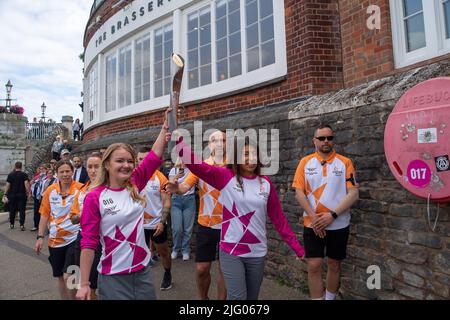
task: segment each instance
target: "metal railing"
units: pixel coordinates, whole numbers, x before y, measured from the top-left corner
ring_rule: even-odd
[[[52,136],[54,131],[57,130],[58,124],[56,123],[50,123],[42,122],[40,123],[27,123],[26,126],[26,136],[28,140],[42,140],[47,139]]]

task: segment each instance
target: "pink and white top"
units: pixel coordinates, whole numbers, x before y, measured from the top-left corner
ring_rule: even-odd
[[[298,257],[304,256],[304,250],[289,225],[287,219],[282,210],[275,187],[267,176],[252,177],[242,177],[243,185],[243,190],[232,170],[227,168],[213,166],[199,161],[188,146],[182,142],[177,145],[177,149],[185,165],[196,175],[221,192],[219,199],[223,206],[223,220],[221,228],[220,250],[235,256],[246,257],[264,257],[267,253],[267,234],[266,227],[267,215],[282,238],[295,252]]]
[[[86,196],[81,217],[82,234],[81,249],[91,249],[95,251],[100,240],[103,249],[101,259],[97,269],[99,273],[106,275],[129,274],[140,270],[146,267],[150,259],[150,254],[145,241],[143,224],[144,212],[144,205],[132,199],[127,189],[112,189],[104,185],[91,190]],[[138,188],[139,192],[143,190],[150,178],[163,162],[152,150],[134,171],[131,179],[132,183]]]

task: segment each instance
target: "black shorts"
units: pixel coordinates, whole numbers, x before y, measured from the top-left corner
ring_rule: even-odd
[[[219,246],[221,230],[202,226],[203,225],[198,225],[196,240],[196,255],[195,262],[211,262],[218,259]]]
[[[312,228],[304,227],[303,238],[304,239],[305,255],[306,258],[322,258],[326,256],[332,259],[338,260],[342,260],[346,258],[347,245],[349,234],[349,227],[341,229],[333,230],[326,230],[326,236],[323,238],[321,238],[315,234]]]
[[[77,265],[77,261],[75,259],[76,241],[74,241],[67,245],[62,247],[54,248],[49,247],[49,261],[52,267],[53,275],[55,277],[61,277],[65,273],[67,273],[68,266],[73,266]]]
[[[98,273],[97,269],[102,253],[102,246],[100,242],[94,255],[94,259],[91,267],[89,279],[91,289],[97,289]],[[80,248],[81,236],[81,230],[78,234],[77,240],[75,241],[74,252],[74,256],[73,260],[75,265],[80,266],[81,246]]]
[[[167,225],[165,225],[165,226],[162,233],[160,235],[156,236],[154,236],[154,234],[156,231],[156,229],[144,229],[144,231],[146,243],[149,247],[150,239],[156,243],[157,244],[162,244],[166,242],[168,238],[167,229]]]

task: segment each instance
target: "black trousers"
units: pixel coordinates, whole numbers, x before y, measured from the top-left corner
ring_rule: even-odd
[[[21,226],[24,225],[25,221],[25,212],[27,199],[26,196],[22,195],[14,195],[16,196],[12,196],[8,197],[9,202],[10,222],[11,225],[14,225],[15,223],[16,212],[19,211],[20,216],[19,217],[19,221]]]
[[[34,204],[34,226],[35,228],[39,228],[40,216],[39,210],[41,202],[41,200],[37,199],[34,197],[33,196]]]
[[[52,152],[52,159],[59,161],[60,159],[60,154],[57,152]]]

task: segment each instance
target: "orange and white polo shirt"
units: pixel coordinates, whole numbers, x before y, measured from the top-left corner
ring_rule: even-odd
[[[220,191],[214,188],[198,177],[191,172],[190,172],[185,181],[183,182],[192,187],[197,184],[199,191],[199,206],[198,223],[203,226],[208,227],[215,229],[220,229],[222,221],[223,209],[222,205],[219,201]],[[215,163],[213,158],[211,157],[204,161],[208,164],[222,167],[226,165],[225,163],[220,165]]]
[[[293,187],[302,190],[306,196],[311,207],[316,213],[319,216],[326,212],[334,211],[347,194],[347,188],[358,187],[355,178],[355,170],[351,160],[333,151],[328,160],[323,160],[317,152],[314,153],[301,159],[294,176]],[[348,226],[350,222],[350,209],[339,215],[325,230],[335,230],[344,228]],[[304,225],[311,228],[311,222],[309,216],[304,211]]]
[[[146,206],[144,210],[144,229],[156,229],[156,225],[161,221],[161,219],[163,208],[163,202],[161,194],[165,192],[164,188],[168,181],[164,174],[158,170],[157,170],[150,179],[145,187],[140,194],[146,197]]]
[[[43,196],[39,211],[41,215],[49,218],[49,238],[48,243],[49,247],[56,248],[65,246],[76,240],[79,229],[79,225],[74,225],[70,219],[70,212],[76,196],[78,192],[83,186],[80,182],[73,181],[70,187],[68,194],[64,196],[61,193],[60,184],[56,183],[48,187]]]

